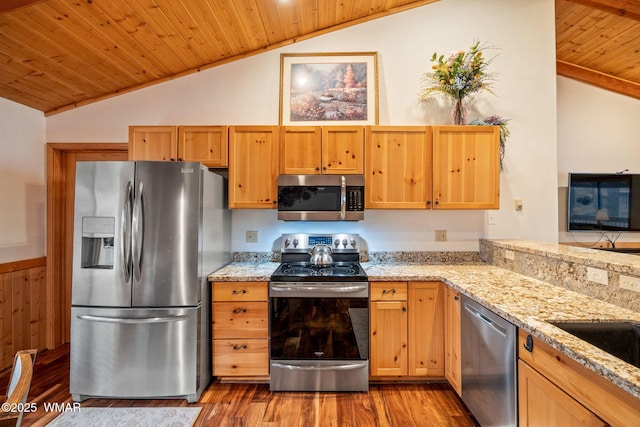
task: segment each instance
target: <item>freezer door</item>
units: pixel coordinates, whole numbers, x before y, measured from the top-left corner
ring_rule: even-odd
[[[201,247],[200,236],[202,189],[202,174],[199,163],[182,162],[136,162],[136,173],[135,196],[132,224],[133,287],[132,306],[137,307],[162,307],[195,306],[199,303],[198,280],[199,256]]]
[[[70,378],[70,392],[74,400],[81,401],[89,397],[134,398],[158,398],[176,396],[183,396],[190,401],[196,401],[199,394],[211,379],[199,373],[200,364],[209,362],[200,359],[198,347],[204,344],[199,341],[198,324],[201,308],[169,309],[110,309],[73,307],[71,323]]]
[[[76,165],[75,212],[73,238],[72,305],[130,307],[131,301],[130,261],[130,228],[134,175],[134,162],[89,162],[79,161]]]

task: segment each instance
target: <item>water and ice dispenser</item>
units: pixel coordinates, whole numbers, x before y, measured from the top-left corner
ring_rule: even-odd
[[[114,249],[115,217],[82,217],[82,245],[81,268],[106,269],[114,269]]]

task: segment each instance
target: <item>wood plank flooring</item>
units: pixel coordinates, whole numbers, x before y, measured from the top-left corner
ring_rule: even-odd
[[[184,399],[158,400],[92,399],[82,402],[82,407],[185,406],[203,406],[202,410],[196,422],[195,426],[267,426],[272,427],[307,426],[329,427],[382,426],[397,427],[424,426],[453,426],[458,427],[477,426],[465,407],[448,384],[441,383],[419,384],[397,384],[371,385],[368,392],[356,393],[270,392],[267,384],[234,384],[213,382],[205,391],[197,404],[190,405]],[[40,352],[37,356],[34,375],[28,401],[37,404],[37,412],[24,414],[23,426],[44,426],[59,414],[45,411],[43,403],[72,403],[69,391],[69,345],[54,350]],[[4,394],[10,373],[10,369],[0,372],[0,389]]]

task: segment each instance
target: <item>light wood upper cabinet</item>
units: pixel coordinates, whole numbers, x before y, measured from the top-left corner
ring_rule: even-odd
[[[460,322],[461,310],[460,293],[447,286],[445,288],[445,297],[444,310],[445,314],[444,327],[445,353],[445,376],[458,395],[462,394],[461,381],[461,326]]]
[[[282,126],[280,130],[280,165],[279,170],[281,174],[362,174],[364,170],[364,128],[360,126]]]
[[[430,127],[422,126],[368,126],[366,130],[365,163],[365,208],[400,209],[420,209],[431,208],[431,193],[432,133]]]
[[[177,126],[129,126],[129,146],[128,151],[130,160],[174,161],[177,160]]]
[[[320,126],[282,126],[280,129],[280,155],[279,170],[280,174],[318,174],[322,173],[322,161],[321,154],[322,148],[321,144],[322,134]]]
[[[178,158],[187,161],[201,162],[208,167],[228,167],[228,131],[227,126],[180,126],[178,129]]]
[[[200,162],[209,167],[228,167],[228,149],[227,126],[129,126],[129,160],[177,161],[185,161]]]
[[[433,209],[499,209],[500,174],[499,157],[499,126],[433,126]]]
[[[279,131],[278,126],[229,126],[229,208],[275,208],[277,203],[278,149]]]
[[[326,126],[322,128],[322,162],[324,174],[364,174],[364,128],[360,126]]]

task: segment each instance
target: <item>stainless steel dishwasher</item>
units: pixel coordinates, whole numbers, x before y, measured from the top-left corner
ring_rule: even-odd
[[[512,324],[466,296],[462,295],[461,328],[462,400],[482,427],[499,426],[517,426],[517,418],[516,327]]]

